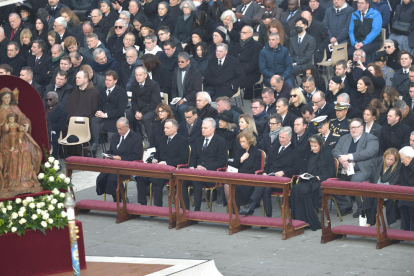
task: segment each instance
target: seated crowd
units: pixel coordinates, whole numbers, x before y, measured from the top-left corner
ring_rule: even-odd
[[[216,170],[230,165],[241,173],[296,177],[289,200],[293,218],[308,222],[313,230],[321,228],[315,209],[320,209],[320,182],[335,177],[347,181],[395,185],[414,186],[414,65],[414,5],[413,0],[402,0],[401,4],[381,5],[382,1],[359,0],[310,1],[300,6],[296,0],[275,1],[229,0],[206,1],[196,0],[181,0],[141,2],[136,0],[91,1],[48,0],[44,6],[31,0],[1,7],[0,32],[0,75],[14,75],[29,83],[37,90],[45,105],[54,157],[59,158],[58,138],[66,131],[70,117],[89,117],[91,140],[88,149],[94,158],[106,133],[113,133],[108,152],[115,160],[141,160],[143,155],[142,141],[146,139],[153,152],[146,162],[171,165],[187,164],[190,169]],[[266,216],[272,217],[271,195],[278,189],[241,186],[236,188],[236,201],[242,215],[250,215],[263,202]],[[395,203],[389,199],[386,203],[388,224],[394,223],[400,215],[402,229],[414,231],[414,203],[405,201]],[[151,182],[156,206],[163,206],[162,194],[165,183],[163,179],[136,177],[139,204],[147,205],[147,190]],[[212,187],[215,183],[186,181],[183,190],[185,208],[190,209],[188,187],[192,187],[195,211],[201,210],[203,188]],[[347,45],[346,58],[334,63],[334,76],[328,79],[320,73],[317,63],[334,57],[339,44]],[[376,200],[356,197],[357,209],[353,216],[368,215],[367,226],[375,225]],[[115,194],[116,176],[102,173],[97,180],[97,194]],[[335,196],[342,216],[353,213],[350,196]],[[231,98],[252,99],[250,115],[231,103]],[[224,205],[228,201],[229,187],[224,185]],[[266,166],[260,168],[263,152],[266,157]],[[258,83],[264,88],[256,95]]]

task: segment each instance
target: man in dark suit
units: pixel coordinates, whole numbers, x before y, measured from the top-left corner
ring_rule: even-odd
[[[310,144],[308,140],[308,138],[312,136],[313,134],[309,132],[308,128],[307,127],[307,123],[305,119],[301,117],[296,118],[296,119],[294,123],[294,133],[292,133],[292,142],[294,149],[295,147],[296,152],[300,153],[301,156],[305,156],[306,153],[310,151]]]
[[[276,5],[276,1],[272,0],[265,0],[263,1],[265,9],[261,8],[257,14],[252,18],[252,23],[256,26],[262,23],[263,17],[262,19],[263,14],[271,14],[273,19],[274,18],[280,20],[282,13],[284,12],[283,9],[282,9]]]
[[[103,49],[108,59],[112,57],[108,49],[104,46],[103,42],[99,40],[99,36],[95,33],[92,33],[87,36],[87,41],[86,39],[87,45],[86,44],[85,49],[82,53],[83,56],[87,58],[91,61],[90,65],[93,64],[94,57],[93,54],[94,50],[98,49],[99,48]]]
[[[56,18],[60,16],[61,14],[60,12],[62,7],[68,7],[60,2],[59,0],[48,0],[48,4],[45,8],[45,9],[49,14],[51,16],[54,18]]]
[[[333,110],[334,106],[326,101],[325,97],[325,93],[324,93],[321,91],[317,91],[313,94],[312,99],[312,101],[315,112],[315,116],[321,116],[326,115],[329,117],[332,110]]]
[[[75,34],[76,41],[79,43],[79,47],[83,49],[87,49],[88,45],[87,44],[87,36],[92,33],[94,32],[94,27],[92,22],[90,21],[86,21],[82,23],[82,32]],[[98,40],[101,41],[105,42],[106,41],[106,37],[101,33],[96,33],[98,36]]]
[[[25,67],[23,67],[20,72],[20,76],[19,77],[24,80],[30,84],[38,91],[39,95],[43,98],[45,89],[42,87],[37,83],[33,81],[33,69],[27,66]]]
[[[103,48],[98,48],[93,51],[93,57],[95,62],[91,63],[91,67],[95,72],[97,74],[105,75],[106,71],[112,70],[118,73],[119,73],[119,66],[117,62],[114,58],[108,58]]]
[[[302,79],[302,85],[303,89],[302,92],[307,102],[307,104],[313,105],[312,100],[312,98],[315,92],[320,89],[316,87],[314,78],[311,76],[304,76]]]
[[[76,75],[78,70],[74,68],[71,61],[71,58],[68,56],[65,55],[60,58],[59,67],[57,67],[54,71],[50,84],[54,84],[55,83],[55,79],[58,72],[59,71],[65,71],[67,75],[67,83],[73,86],[75,85],[76,79]]]
[[[259,148],[265,152],[268,156],[270,155],[273,147],[279,143],[279,141],[278,136],[282,126],[282,121],[283,121],[282,117],[278,114],[274,113],[270,115],[269,124],[269,128],[266,129],[261,140],[258,144],[258,148]]]
[[[119,78],[117,73],[111,70],[106,72],[105,83],[106,87],[107,87],[106,91],[100,91],[98,99],[98,105],[95,117],[92,118],[91,123],[91,135],[92,145],[88,148],[93,152],[98,150],[99,144],[99,135],[102,129],[106,132],[116,132],[116,121],[121,117],[122,117],[127,107],[127,103],[128,101],[127,97],[126,90],[117,85],[117,82]]]
[[[410,82],[409,75],[409,71],[414,72],[414,66],[410,65],[412,64],[412,56],[407,52],[402,50],[401,52],[400,50],[400,63],[402,68],[398,69],[394,74],[394,76],[392,81],[392,85],[399,93],[399,94],[403,96],[403,100],[409,98],[408,91],[408,87]]]
[[[136,68],[135,73],[135,79],[131,86],[132,97],[131,101],[132,107],[127,114],[127,118],[135,125],[139,121],[144,125],[147,137],[151,137],[152,126],[152,122],[156,116],[155,111],[156,106],[161,102],[160,89],[159,85],[148,77],[147,71],[145,67],[141,66]]]
[[[196,94],[200,91],[202,91],[202,76],[200,71],[195,68],[191,65],[191,59],[188,53],[183,52],[178,55],[178,68],[175,69],[173,74],[172,81],[171,100],[175,98],[182,98],[175,104],[170,106],[178,122],[184,121],[184,112],[188,106],[196,106]]]
[[[115,33],[111,36],[109,38],[107,43],[107,47],[110,52],[113,56],[117,50],[122,49],[124,45],[124,39],[126,35],[127,31],[128,25],[124,20],[120,19],[119,19],[115,21],[114,31]]]
[[[135,78],[135,70],[138,66],[142,66],[142,63],[140,59],[138,59],[138,52],[135,47],[130,47],[125,49],[125,56],[126,60],[121,64],[119,64],[120,66],[120,77],[118,85],[119,85],[124,88],[128,91],[130,91],[130,88],[131,84]],[[129,37],[128,33],[125,37],[129,39]]]
[[[293,64],[292,76],[296,77],[297,75],[302,74],[304,69],[307,65],[312,64],[312,60],[313,54],[316,48],[316,43],[314,38],[306,32],[309,23],[305,18],[301,17],[296,19],[295,29],[298,34],[292,37],[290,41],[289,47],[289,51]]]
[[[202,135],[201,132],[202,120],[198,118],[197,113],[197,109],[193,106],[189,106],[185,109],[184,116],[185,120],[182,121],[179,126],[178,130],[178,134],[187,139],[190,146],[193,147],[196,139]]]
[[[289,126],[292,130],[294,127],[294,122],[297,117],[297,116],[289,112],[288,111],[289,102],[288,101],[286,98],[279,98],[281,99],[277,100],[276,107],[277,112],[283,119],[282,126]]]
[[[401,123],[408,125],[411,129],[412,130],[414,130],[414,113],[407,105],[405,101],[401,100],[397,100],[394,104],[394,107],[399,109],[401,111],[402,115]]]
[[[237,124],[241,113],[235,110],[231,104],[231,99],[227,97],[223,96],[225,97],[218,97],[216,100],[216,107],[218,114],[222,114],[226,110],[231,112],[232,116],[232,121]],[[219,120],[218,116],[215,118],[217,126],[219,124]]]
[[[306,33],[312,36],[315,40],[316,48],[315,46],[314,56],[313,61],[314,59],[314,64],[321,62],[324,56],[324,52],[330,42],[329,41],[329,35],[326,26],[322,23],[324,12],[322,15],[322,19],[320,20],[311,15],[309,11],[302,12],[302,17],[308,21],[308,26],[306,29]],[[322,11],[320,10],[326,11],[322,7],[318,7],[316,11]],[[320,3],[316,0],[312,0],[312,3]]]
[[[335,134],[331,131],[329,126],[329,122],[326,115],[322,116],[316,117],[315,118],[311,120],[311,124],[313,124],[319,133],[320,136],[325,140],[325,144],[324,147],[327,147],[331,152],[334,148],[339,140],[340,136],[341,135]]]
[[[141,160],[143,152],[142,141],[141,136],[130,130],[129,123],[125,116],[118,119],[116,124],[117,132],[112,136],[110,144],[110,148],[105,154],[111,155],[111,159],[115,160],[132,161],[137,160]],[[112,195],[115,202],[116,202],[117,176],[116,174],[100,173],[97,178],[96,185],[96,189],[97,195],[101,195],[104,193]],[[105,159],[109,159],[106,156]]]
[[[177,121],[173,119],[166,119],[164,127],[164,133],[166,134],[161,137],[151,162],[155,164],[174,166],[175,167],[180,164],[187,164],[189,156],[189,151],[188,140],[178,134],[177,136],[178,125]],[[146,196],[147,192],[147,188],[152,182],[152,186],[154,198],[154,205],[161,207],[163,206],[163,188],[168,180],[155,178],[141,177],[137,176],[135,179],[137,184],[138,196],[138,202],[142,205],[147,205],[147,200]]]
[[[381,155],[389,148],[395,148],[399,151],[403,145],[409,143],[410,134],[412,130],[409,126],[401,122],[402,116],[401,111],[396,108],[391,108],[388,112],[387,120],[388,124],[384,125],[381,130],[381,133],[379,137],[379,155]]]
[[[288,24],[290,32],[286,34],[290,37],[294,37],[297,33],[295,29],[295,27],[296,19],[301,17],[301,10],[299,7],[298,1],[293,0],[289,0],[288,3],[288,10],[283,13],[280,19],[280,21],[284,21]]]
[[[135,41],[135,35],[132,33],[126,33],[123,37],[123,41],[122,39],[123,44],[115,50],[112,56],[116,59],[119,65],[122,66],[123,63],[127,61],[127,53],[126,53],[129,48],[134,48],[137,52],[139,47],[134,45]],[[121,74],[120,79],[123,78]],[[129,76],[131,75],[130,73]]]
[[[40,85],[44,87],[48,85],[52,76],[51,65],[51,57],[46,54],[46,43],[42,40],[35,40],[32,44],[31,50],[32,54],[27,61],[28,66],[32,68],[34,73],[33,80]]]
[[[228,51],[228,45],[224,43],[219,43],[216,48],[216,56],[210,59],[208,63],[204,80],[204,90],[210,93],[214,101],[215,97],[227,96],[230,98],[235,94],[236,94],[240,86],[243,86],[245,77],[246,77],[240,65],[239,61],[235,58],[229,55],[227,55]]]
[[[348,119],[359,118],[363,119],[363,113],[362,111],[351,106],[350,105],[350,98],[348,94],[346,93],[342,93],[337,96],[337,100],[336,102],[348,104],[349,105],[348,108],[346,116]],[[334,108],[331,112],[329,117],[331,118],[335,118],[336,116],[336,112]]]
[[[260,80],[261,74],[259,68],[259,55],[263,45],[253,39],[253,28],[249,26],[244,26],[240,33],[240,40],[243,42],[234,44],[233,49],[233,55],[238,59],[246,77],[243,85],[246,89],[244,96],[246,99],[246,94],[254,91],[252,89],[254,84]]]
[[[309,3],[309,7],[307,11],[311,17],[312,18],[317,21],[322,23],[323,20],[325,15],[326,9],[320,5],[319,0],[310,0]],[[303,14],[302,12],[302,17],[304,17]],[[310,25],[310,22],[308,18],[305,19],[308,19]]]
[[[62,108],[64,108],[68,99],[74,88],[73,86],[67,83],[67,74],[64,70],[59,70],[56,75],[55,79],[54,84],[49,84],[45,89],[46,93],[51,92],[49,91],[54,91],[57,93],[59,100],[58,105]],[[45,107],[47,103],[46,98],[44,98]]]
[[[258,133],[257,141],[261,140],[265,131],[268,127],[268,125],[270,117],[268,113],[266,112],[265,108],[266,106],[262,99],[254,99],[252,103],[252,112],[254,120],[256,125],[256,129]]]
[[[203,122],[202,127],[202,136],[197,139],[192,149],[189,167],[190,169],[207,170],[212,170],[214,171],[225,166],[227,162],[228,154],[227,143],[225,139],[215,134],[216,124],[214,119],[210,118],[206,118]],[[202,187],[205,186],[210,187],[215,185],[214,183],[194,181],[186,181],[183,185],[183,197],[186,209],[189,210],[188,187],[192,182],[194,194],[194,211],[200,211],[202,192]]]
[[[66,38],[70,36],[74,37],[75,35],[65,29],[67,28],[67,23],[64,17],[58,17],[57,19],[56,17],[53,27],[54,29],[57,34],[56,37],[56,44],[61,44],[65,39]]]
[[[203,91],[196,93],[196,101],[197,113],[198,117],[202,120],[209,117],[215,119],[218,113],[216,109],[211,106],[211,98],[209,93]]]
[[[46,109],[46,113],[51,125],[51,133],[48,133],[51,138],[53,153],[52,151],[52,156],[57,160],[59,159],[58,144],[58,139],[62,130],[66,127],[67,116],[67,112],[62,108],[58,104],[59,99],[57,93],[52,91],[47,93],[46,98],[47,107]]]
[[[12,75],[16,76],[18,77],[22,68],[23,67],[27,65],[27,64],[26,60],[21,56],[17,54],[19,54],[19,46],[17,42],[13,41],[10,41],[7,47],[7,56],[4,56],[1,61],[1,64],[6,64],[10,65],[13,69],[13,71]]]
[[[287,80],[286,82],[283,77],[278,75],[275,75],[271,78],[270,83],[270,84],[274,91],[274,97],[276,101],[280,99],[281,98],[285,98],[290,99],[290,93],[292,89],[292,87]]]
[[[93,27],[94,32],[97,33],[101,33],[106,38],[107,35],[112,26],[108,24],[107,20],[106,22],[106,17],[102,14],[101,10],[97,9],[93,9],[91,13],[91,20],[94,26]]]
[[[266,105],[266,113],[270,115],[276,113],[276,104],[275,93],[273,89],[271,88],[264,88],[262,91],[262,99]]]
[[[409,84],[409,98],[405,99],[404,99],[408,107],[412,110],[414,110],[414,82],[413,82]],[[414,76],[414,71],[413,74]]]
[[[5,26],[4,27],[4,31],[5,37],[11,41],[16,41],[14,42],[20,43],[20,34],[23,28],[22,27],[21,20],[20,16],[16,13],[11,13],[9,16],[9,22],[10,23]]]
[[[269,175],[269,174],[281,177],[291,177],[297,172],[295,164],[295,151],[291,143],[292,131],[291,127],[282,127],[279,133],[279,144],[273,147],[271,153],[268,155],[266,164],[264,170],[263,175]],[[272,217],[272,211],[271,194],[274,190],[271,188],[261,187],[257,187],[250,198],[252,202],[248,207],[240,211],[240,215],[249,215],[253,214],[255,208],[260,202],[263,199],[264,206],[266,217]]]
[[[252,22],[252,18],[260,11],[261,7],[257,4],[251,0],[241,0],[242,4],[238,5],[236,8],[235,13],[237,20],[245,25],[248,25],[252,27],[254,26],[254,23]]]

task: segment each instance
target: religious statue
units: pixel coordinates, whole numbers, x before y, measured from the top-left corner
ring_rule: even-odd
[[[38,181],[37,176],[39,172],[42,156],[42,152],[40,148],[31,136],[31,121],[22,113],[17,105],[18,101],[19,92],[16,88],[13,92],[8,88],[4,88],[0,90],[0,186],[0,198],[6,198],[15,196],[19,194],[28,193],[36,193],[43,190]]]

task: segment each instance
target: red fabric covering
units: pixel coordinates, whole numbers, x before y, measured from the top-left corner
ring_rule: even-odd
[[[31,120],[32,127],[32,131],[31,135],[38,145],[43,151],[43,147],[47,149],[47,152],[49,152],[49,143],[47,129],[46,117],[45,108],[42,100],[40,95],[34,87],[25,81],[17,77],[13,76],[4,76],[0,76],[0,83],[2,83],[2,88],[6,87],[13,91],[16,87],[19,91],[19,101],[18,106],[21,111]],[[42,164],[46,161],[43,155]]]
[[[198,212],[191,212],[187,211],[186,214],[187,219],[190,220],[209,221],[214,222],[225,223],[229,223],[229,214],[218,213],[210,212],[196,211]],[[235,215],[232,216],[235,218]]]
[[[73,156],[66,158],[65,163],[71,163],[89,165],[107,166],[116,168],[135,169],[147,170],[157,172],[173,172],[175,169],[175,167],[166,165],[162,165],[146,163],[135,162],[103,159],[92,158],[88,157]]]
[[[193,175],[211,177],[221,177],[225,178],[234,179],[257,181],[265,182],[284,183],[290,183],[291,179],[286,177],[282,177],[268,176],[258,175],[239,173],[232,173],[216,171],[203,170],[185,169],[178,169],[173,173],[176,175]]]
[[[94,210],[112,212],[117,212],[117,203],[115,202],[108,201],[92,200],[86,199],[88,200],[82,200],[76,203],[76,207],[80,209]]]
[[[283,228],[283,220],[279,218],[262,217],[258,216],[240,216],[239,218],[240,224],[245,225],[254,225],[272,227],[279,228]],[[300,228],[306,226],[307,224],[308,223],[302,221],[296,220],[292,220],[292,225],[294,229]],[[286,219],[286,223],[290,222]]]
[[[387,229],[387,237],[390,239],[401,240],[405,240],[414,241],[414,231],[409,231],[393,229]]]
[[[127,204],[127,212],[131,214],[144,215],[150,216],[165,217],[169,217],[169,208],[167,207],[150,206],[146,205],[132,204]],[[175,211],[174,209],[173,212]]]
[[[323,187],[329,187],[344,188],[362,190],[367,190],[378,191],[389,192],[409,194],[414,195],[414,187],[401,186],[393,185],[381,185],[369,183],[350,182],[346,181],[329,180],[321,183],[322,188]]]
[[[365,236],[372,237],[376,238],[377,234],[376,227],[368,227],[349,225],[342,225],[331,228],[333,234],[342,234],[360,236]]]
[[[2,198],[1,197],[0,202],[3,201],[13,200],[13,201],[18,198],[24,199],[25,198],[30,196],[31,197],[36,197],[48,194],[52,194],[51,191],[43,191],[38,193],[26,194],[18,195],[14,197],[10,198]]]
[[[1,265],[0,275],[15,276],[23,276],[32,275],[30,276],[47,275],[72,271],[72,262],[70,248],[69,231],[67,227],[64,229],[53,228],[53,230],[46,230],[46,236],[39,231],[28,230],[25,235],[20,237],[16,234],[5,234],[0,236],[0,248],[2,248],[1,261]],[[76,224],[79,228],[78,238],[78,244],[80,263],[81,269],[86,269],[85,253],[82,223],[76,220]]]

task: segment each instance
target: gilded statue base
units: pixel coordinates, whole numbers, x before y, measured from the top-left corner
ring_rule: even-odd
[[[43,188],[39,186],[40,187],[34,187],[23,189],[15,190],[11,191],[7,191],[1,192],[0,190],[0,199],[3,198],[9,198],[14,197],[21,194],[34,193],[38,193],[43,191]]]

